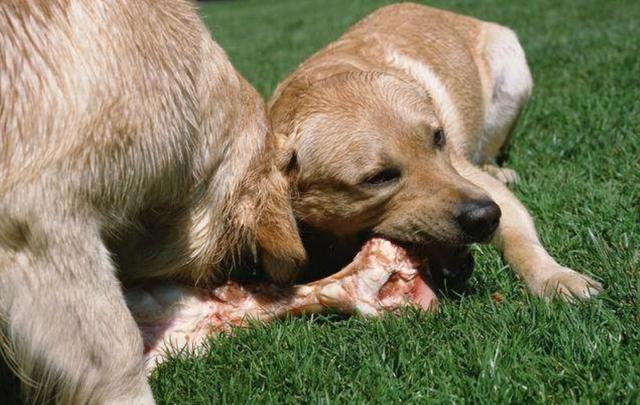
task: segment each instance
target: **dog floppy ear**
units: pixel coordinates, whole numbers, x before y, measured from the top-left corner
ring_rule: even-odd
[[[277,164],[278,168],[285,176],[290,181],[296,177],[299,168],[298,165],[297,154],[291,137],[288,136],[283,133],[276,133],[277,157]]]

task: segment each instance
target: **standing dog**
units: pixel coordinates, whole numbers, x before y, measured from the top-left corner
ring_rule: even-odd
[[[212,39],[189,2],[177,0],[114,0],[107,2],[72,0],[6,0],[0,4],[0,318],[3,355],[32,391],[30,399],[70,404],[149,404],[154,402],[145,375],[140,334],[125,303],[120,283],[152,278],[178,278],[192,282],[228,276],[222,271],[247,257],[261,262],[265,272],[275,281],[291,281],[304,254],[289,201],[286,181],[275,165],[275,139],[270,132],[264,104],[252,87],[234,70],[222,49]]]
[[[337,246],[353,245],[354,249],[344,254],[347,259],[363,240],[375,234],[397,242],[427,248],[430,264],[442,270],[441,278],[454,284],[466,279],[473,264],[465,248],[469,243],[492,240],[514,271],[523,278],[532,293],[545,297],[588,298],[602,290],[599,283],[557,263],[542,246],[529,213],[504,184],[515,179],[514,171],[491,165],[505,146],[532,89],[532,80],[523,51],[515,34],[506,27],[415,4],[406,3],[384,7],[359,22],[340,38],[305,62],[278,87],[270,103],[270,114],[274,130],[282,139],[287,175],[294,191],[294,213],[301,220],[305,244],[340,250]],[[311,263],[316,262],[317,252],[311,247],[308,252]]]

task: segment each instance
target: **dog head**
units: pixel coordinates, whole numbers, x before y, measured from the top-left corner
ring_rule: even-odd
[[[359,235],[378,236],[415,246],[438,245],[456,249],[474,242],[486,242],[498,226],[501,211],[486,193],[462,177],[452,166],[453,146],[443,122],[437,115],[429,95],[416,86],[388,74],[358,72],[338,74],[313,84],[296,98],[295,111],[289,109],[289,123],[279,122],[279,105],[273,105],[272,114],[275,130],[287,136],[283,142],[284,170],[290,181],[294,193],[293,204],[295,215],[303,224],[345,240]]]

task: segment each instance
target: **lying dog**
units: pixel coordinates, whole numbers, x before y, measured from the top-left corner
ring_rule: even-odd
[[[468,276],[474,264],[466,248],[470,243],[492,241],[503,254],[513,270],[522,277],[533,294],[544,297],[589,298],[602,290],[599,283],[557,263],[542,247],[528,212],[503,183],[515,179],[513,171],[492,165],[507,142],[533,87],[525,56],[515,34],[506,27],[415,4],[399,4],[381,8],[352,27],[341,38],[307,60],[278,87],[269,105],[274,131],[282,137],[283,160],[288,163],[286,174],[294,191],[294,213],[299,220],[311,264],[319,262],[326,266],[328,257],[335,260],[334,268],[343,266],[366,239],[377,235],[405,245],[421,246],[429,260],[433,280],[458,288]]]
[[[0,314],[3,354],[31,391],[30,401],[55,401],[62,404],[151,404],[153,399],[145,376],[141,336],[125,303],[120,283],[155,278],[178,278],[192,283],[228,277],[222,270],[247,258],[247,263],[259,262],[273,281],[291,281],[305,256],[291,208],[285,179],[275,165],[276,143],[269,126],[264,103],[251,86],[234,70],[222,49],[212,39],[188,1],[150,0],[117,0],[106,3],[75,0],[41,0],[26,2],[11,0],[0,3],[0,250]]]

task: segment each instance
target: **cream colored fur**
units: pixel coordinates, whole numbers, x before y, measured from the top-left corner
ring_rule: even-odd
[[[153,404],[143,365],[140,334],[126,306],[121,285],[151,278],[178,278],[190,284],[224,278],[241,260],[250,267],[261,265],[274,280],[290,281],[304,256],[290,204],[287,183],[276,166],[275,143],[261,98],[230,64],[223,50],[212,40],[190,2],[178,0],[118,0],[99,2],[75,0],[1,1],[0,5],[0,315],[3,354],[24,382],[26,401],[68,404]]]

